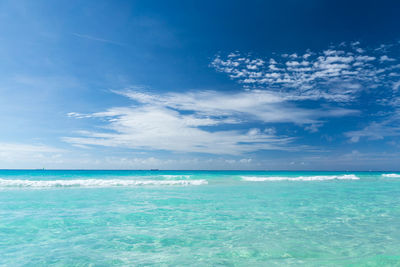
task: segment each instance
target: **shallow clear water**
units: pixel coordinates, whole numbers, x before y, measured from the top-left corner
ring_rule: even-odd
[[[125,266],[129,265],[156,266],[313,266],[400,266],[400,173],[356,172],[347,173],[325,172],[258,172],[218,171],[4,171],[0,172],[0,266]]]

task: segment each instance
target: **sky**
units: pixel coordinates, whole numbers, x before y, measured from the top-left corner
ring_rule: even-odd
[[[0,168],[99,169],[143,169],[310,170],[400,170],[400,29],[400,1],[311,0],[248,1],[74,1],[23,1],[2,0],[0,6]]]

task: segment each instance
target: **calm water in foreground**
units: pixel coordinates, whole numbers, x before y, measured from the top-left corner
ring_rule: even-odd
[[[347,173],[327,172],[249,172],[227,171],[4,171],[0,172],[0,266],[217,266],[400,266],[400,173],[356,172]]]

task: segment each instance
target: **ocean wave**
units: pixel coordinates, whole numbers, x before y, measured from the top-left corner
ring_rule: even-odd
[[[162,177],[168,179],[176,179],[174,178],[188,179],[192,176],[190,175],[159,175]]]
[[[207,181],[202,179],[196,180],[134,180],[112,179],[103,179],[61,180],[18,180],[0,179],[0,187],[25,187],[38,188],[61,187],[104,187],[145,186],[180,186],[199,185],[203,185],[208,183]]]
[[[359,180],[359,177],[356,176],[352,174],[348,175],[341,175],[319,176],[311,176],[289,177],[284,177],[278,176],[272,177],[268,177],[246,176],[241,176],[242,180],[247,181],[255,182],[270,181],[316,181],[337,180]]]
[[[393,174],[382,174],[382,177],[395,178],[400,178],[400,174],[396,174],[392,173]]]

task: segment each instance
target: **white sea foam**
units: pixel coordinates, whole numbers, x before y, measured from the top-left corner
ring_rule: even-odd
[[[400,178],[400,174],[397,174],[393,173],[391,174],[382,174],[382,177],[395,178]]]
[[[207,184],[207,181],[202,179],[196,180],[134,180],[112,179],[89,179],[61,180],[20,180],[0,179],[0,187],[28,187],[37,188],[60,187],[111,187],[138,186],[178,186],[201,185]]]
[[[348,174],[350,175],[341,175],[319,176],[311,176],[289,177],[280,176],[270,177],[248,176],[242,176],[242,180],[247,181],[255,182],[270,181],[315,181],[336,180],[357,180],[360,178],[352,174]]]
[[[188,179],[192,176],[190,175],[159,175],[162,177],[168,179],[176,179],[174,178]]]

